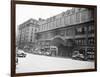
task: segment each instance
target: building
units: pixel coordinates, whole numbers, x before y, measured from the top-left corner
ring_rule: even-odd
[[[39,25],[38,26],[38,21],[34,19],[29,19],[28,21],[24,22],[24,23],[19,25],[18,36],[19,43],[19,47],[23,48],[25,46],[30,46],[31,47],[32,46],[33,48],[35,41],[35,32],[37,28]]]
[[[97,40],[93,37],[95,37],[95,33],[94,18],[94,11],[93,9],[81,8],[72,8],[74,9],[67,10],[67,11],[52,17],[48,18],[40,23],[40,25],[38,29],[35,34],[36,34],[36,38],[38,46],[41,47],[46,48],[44,47],[50,46],[54,46],[58,47],[58,54],[56,54],[56,56],[67,57],[71,57],[74,50],[79,50],[80,52],[81,53],[85,55],[87,57],[85,58],[94,59],[95,44],[95,40]]]
[[[95,40],[96,40],[95,36],[96,29],[94,25],[94,9],[84,8],[73,8],[69,10],[68,10],[57,15],[46,19],[45,20],[40,18],[39,20],[31,19],[25,22],[19,26],[19,46],[23,48],[25,45],[30,46],[36,48],[44,48],[52,46],[56,46],[58,49],[57,53],[53,53],[56,55],[54,56],[67,57],[72,57],[73,52],[76,50],[77,50],[81,53],[84,54],[85,58],[92,59],[93,61],[94,57],[95,45],[96,44]]]

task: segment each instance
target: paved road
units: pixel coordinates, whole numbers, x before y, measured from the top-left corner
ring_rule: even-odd
[[[43,71],[41,72],[48,71],[62,70],[66,70],[81,69],[94,68],[94,63],[92,62],[82,61],[69,59],[61,58],[52,57],[46,56],[37,55],[31,54],[27,54],[26,58],[19,58],[19,62],[16,66],[16,73],[20,73],[31,72],[39,72]]]

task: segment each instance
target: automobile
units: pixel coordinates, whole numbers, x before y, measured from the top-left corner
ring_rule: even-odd
[[[39,54],[40,50],[41,49],[37,48],[32,52],[35,54]]]
[[[42,55],[42,52],[40,51],[37,52],[39,53],[37,54]]]
[[[17,57],[26,57],[26,55],[24,51],[22,50],[18,50],[17,53]]]
[[[35,54],[38,54],[38,52],[36,51],[32,52]]]
[[[23,50],[26,52],[30,52],[30,47],[28,46],[24,46]]]
[[[72,58],[78,60],[84,60],[85,58],[83,54],[80,54],[78,50],[75,50],[72,55]]]
[[[51,56],[51,52],[44,52],[44,55],[49,56]]]

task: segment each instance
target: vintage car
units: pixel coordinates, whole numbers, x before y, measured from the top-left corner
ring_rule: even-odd
[[[44,55],[49,56],[51,56],[51,52],[44,52]]]
[[[35,54],[41,54],[41,52],[39,48],[37,48],[32,52]]]
[[[24,46],[23,50],[26,52],[31,52],[30,47],[28,46]]]
[[[85,58],[83,54],[80,54],[78,50],[75,50],[72,55],[72,58],[78,60],[84,60]]]
[[[22,50],[18,50],[17,53],[17,57],[26,57],[26,55],[24,51]]]

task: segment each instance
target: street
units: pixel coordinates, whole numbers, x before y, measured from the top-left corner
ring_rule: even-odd
[[[27,53],[27,56],[24,58],[18,58],[19,61],[17,65],[16,66],[16,73],[20,73],[31,72],[39,72],[50,71],[54,71],[59,70],[57,71],[62,70],[69,70],[84,69],[89,69],[90,67],[90,69],[94,68],[94,62],[83,61],[75,60],[67,58],[62,58],[54,57],[46,56],[31,54]]]

